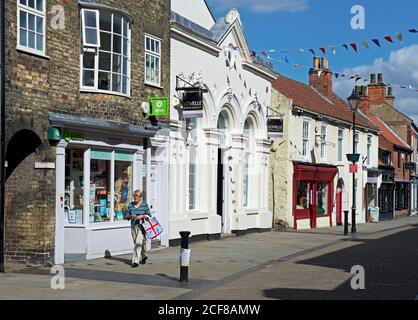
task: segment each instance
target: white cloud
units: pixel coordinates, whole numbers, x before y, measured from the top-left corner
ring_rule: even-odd
[[[213,4],[218,8],[222,10],[226,10],[232,8],[240,8],[244,7],[254,12],[260,13],[279,12],[294,12],[306,10],[309,8],[308,0],[209,0],[209,3]]]
[[[399,84],[418,88],[418,45],[412,45],[392,52],[386,62],[383,58],[376,59],[371,66],[359,66],[352,69],[346,69],[341,72],[352,75],[357,74],[367,78],[373,73],[383,73],[385,83]],[[394,87],[394,94],[396,98],[395,104],[396,108],[414,120],[418,125],[418,92],[413,90],[398,88]],[[354,85],[354,81],[337,79],[334,83],[335,92],[345,100],[350,94]],[[363,80],[359,80],[356,85],[362,85]]]

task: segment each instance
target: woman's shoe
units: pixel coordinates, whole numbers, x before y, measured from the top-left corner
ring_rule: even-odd
[[[133,268],[137,268],[139,265],[140,264],[134,263],[130,266]]]
[[[149,257],[146,257],[142,259],[140,263],[142,265],[146,264],[146,262],[148,258]]]

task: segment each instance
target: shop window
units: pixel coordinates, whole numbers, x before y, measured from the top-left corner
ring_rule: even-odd
[[[83,224],[83,206],[84,172],[84,150],[80,149],[70,149],[66,152],[65,175],[65,195],[64,202],[65,224]]]
[[[369,184],[367,185],[368,191],[368,197],[367,201],[368,201],[367,205],[369,208],[372,207],[376,207],[377,205],[377,184]]]
[[[299,191],[298,189],[296,208],[298,210],[304,210],[309,208],[310,199],[309,198],[309,194],[310,184],[307,182],[300,182]]]
[[[114,221],[123,221],[126,210],[133,197],[133,167],[132,163],[133,159],[131,154],[121,153],[115,153],[115,171],[114,194],[114,213],[115,211]]]
[[[320,216],[325,216],[329,214],[328,201],[329,197],[328,188],[328,183],[326,182],[319,182],[317,185],[317,215]]]
[[[32,53],[45,55],[45,15],[46,9],[44,0],[18,0],[17,5],[18,33],[17,37],[18,41],[18,48]]]
[[[111,185],[110,187],[111,179],[111,159],[112,155],[111,152],[101,151],[92,151],[91,156],[90,177],[91,181],[90,190],[90,223],[103,222],[107,222],[111,221]]]

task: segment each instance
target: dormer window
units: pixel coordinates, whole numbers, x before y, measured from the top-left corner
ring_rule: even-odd
[[[87,9],[81,9],[82,27],[81,77],[81,90],[118,94],[130,96],[130,51],[131,33],[129,21],[124,17],[111,12]]]

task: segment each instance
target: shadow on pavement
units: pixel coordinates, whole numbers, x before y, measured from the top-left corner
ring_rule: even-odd
[[[332,300],[353,299],[376,300],[386,299],[397,300],[414,300],[418,293],[418,229],[415,225],[414,229],[403,231],[393,235],[374,240],[367,240],[355,239],[362,244],[313,258],[296,262],[300,264],[310,265],[342,270],[350,274],[353,266],[362,266],[365,270],[365,290],[352,290],[351,285],[351,280],[331,291],[277,288],[264,291],[264,295],[269,298],[294,300],[327,299]]]

